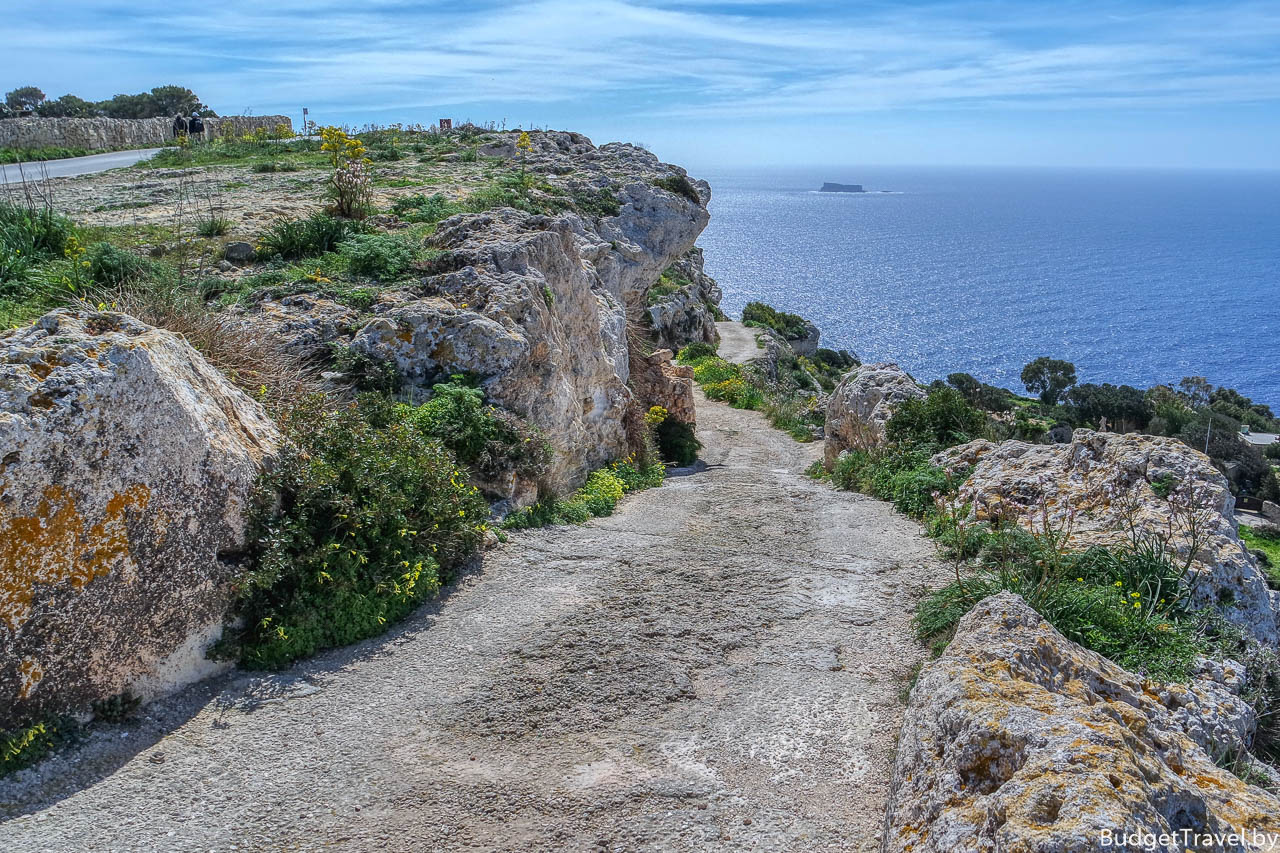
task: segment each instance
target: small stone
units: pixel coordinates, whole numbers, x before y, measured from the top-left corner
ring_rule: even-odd
[[[254,249],[251,243],[241,241],[234,241],[226,244],[224,251],[224,259],[230,262],[237,263],[244,263],[252,260],[254,256]]]

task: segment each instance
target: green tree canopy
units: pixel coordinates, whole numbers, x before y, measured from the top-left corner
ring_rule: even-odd
[[[1037,394],[1043,403],[1050,406],[1057,405],[1064,391],[1076,383],[1076,368],[1071,362],[1042,356],[1035,359],[1024,367],[1021,374],[1021,380],[1029,392]]]
[[[97,105],[72,94],[66,94],[58,98],[44,101],[37,109],[37,113],[41,116],[48,117],[92,117],[97,115]]]
[[[38,107],[46,98],[45,93],[35,86],[22,86],[6,93],[5,102],[8,107],[15,111],[21,111]]]

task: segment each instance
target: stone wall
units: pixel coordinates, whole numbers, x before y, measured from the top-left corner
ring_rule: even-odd
[[[173,117],[146,119],[80,118],[31,118],[0,119],[0,147],[24,148],[53,147],[86,148],[91,150],[159,146],[171,142]],[[229,128],[236,135],[261,128],[274,129],[278,124],[293,125],[288,117],[280,115],[264,116],[235,116],[203,119],[206,138],[214,138]]]

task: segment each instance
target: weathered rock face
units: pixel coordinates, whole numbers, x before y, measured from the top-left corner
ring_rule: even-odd
[[[886,425],[899,404],[907,400],[924,398],[926,394],[904,370],[891,363],[876,363],[855,367],[843,377],[830,396],[826,411],[824,457],[829,468],[843,450],[873,447],[884,442]]]
[[[348,340],[359,325],[360,315],[354,310],[329,299],[311,294],[294,294],[278,299],[264,299],[255,304],[250,311],[232,310],[246,319],[245,329],[251,334],[258,331],[275,336],[289,352],[304,358],[318,358],[328,354],[330,343]]]
[[[647,356],[632,351],[631,360],[631,387],[642,407],[660,406],[666,409],[671,417],[685,424],[695,424],[694,370],[690,366],[674,364],[671,350],[659,350]]]
[[[77,118],[16,118],[0,120],[0,147],[31,148],[50,146],[101,149],[171,145],[173,116],[149,119]],[[275,115],[271,116],[233,116],[203,119],[206,137],[212,139],[224,134],[238,135],[262,128],[273,130],[279,125],[285,125],[292,129],[291,120],[288,116]]]
[[[1121,544],[1129,540],[1132,531],[1143,537],[1166,537],[1182,559],[1196,546],[1190,585],[1193,605],[1219,607],[1225,617],[1244,627],[1262,642],[1280,642],[1280,593],[1269,590],[1263,573],[1238,538],[1234,518],[1234,502],[1225,480],[1204,455],[1173,438],[1076,430],[1070,444],[1034,445],[1012,440],[996,445],[983,439],[947,450],[933,460],[953,474],[973,468],[958,494],[958,501],[971,504],[975,517],[982,518],[998,513],[1039,531],[1046,514],[1053,529],[1069,532],[1072,547]]]
[[[718,346],[719,336],[715,324],[722,294],[718,284],[704,272],[702,250],[696,246],[669,266],[668,271],[674,279],[690,282],[674,292],[664,296],[646,308],[649,325],[658,345],[676,352],[691,343],[702,342]]]
[[[986,599],[962,620],[945,655],[925,667],[912,691],[899,742],[883,842],[884,851],[1036,851],[1048,853],[1105,849],[1104,837],[1137,832],[1170,835],[1178,833],[1280,832],[1280,800],[1218,768],[1208,753],[1231,745],[1230,733],[1214,719],[1247,717],[1246,706],[1220,683],[1194,683],[1189,687],[1152,685],[1065,639],[1015,595],[1005,593]],[[1178,838],[1178,842],[1144,848],[1175,853],[1185,850],[1244,850],[1240,846]]]
[[[122,314],[60,311],[42,317],[36,324],[0,335],[0,624],[0,728],[40,714],[83,710],[90,702],[128,690],[145,698],[208,674],[204,648],[220,631],[235,554],[244,548],[246,506],[257,475],[274,454],[281,438],[259,405],[233,387],[181,338]]]
[[[797,338],[788,339],[788,343],[796,354],[804,357],[811,358],[815,355],[819,346],[820,336],[820,330],[814,323],[805,320],[805,334]]]
[[[578,185],[607,188],[621,201],[619,215],[591,218],[569,213],[551,217],[531,215],[510,208],[452,218],[439,226],[432,243],[447,253],[439,265],[451,270],[428,278],[419,289],[384,295],[374,309],[378,316],[356,332],[351,347],[374,358],[390,358],[408,383],[425,387],[458,371],[480,375],[491,400],[541,428],[557,450],[547,482],[559,492],[580,484],[589,471],[630,452],[622,417],[631,404],[628,323],[637,323],[646,292],[667,266],[687,255],[709,219],[705,207],[711,193],[705,182],[692,182],[700,203],[653,185],[655,179],[684,172],[658,162],[648,151],[628,145],[610,145],[597,149],[578,134],[536,134],[528,165],[557,175],[571,173]]]

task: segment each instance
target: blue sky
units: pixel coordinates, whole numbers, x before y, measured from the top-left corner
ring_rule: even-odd
[[[165,83],[189,85],[220,113],[299,113],[304,104],[321,123],[430,122],[440,116],[579,129],[598,141],[642,141],[666,159],[705,169],[723,165],[865,163],[1280,168],[1280,3],[1018,2],[910,2],[900,3],[636,0],[476,0],[469,2],[230,0],[201,4],[147,0],[10,0],[0,74],[5,89],[31,82],[53,97],[68,92],[95,99]]]

